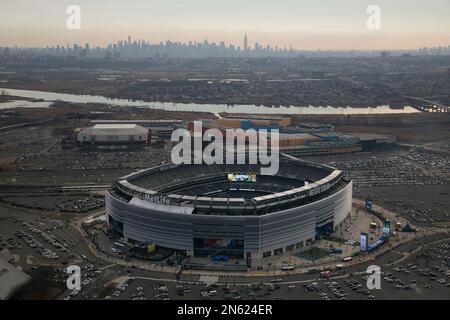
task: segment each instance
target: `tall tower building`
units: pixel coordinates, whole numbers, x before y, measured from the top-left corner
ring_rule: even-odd
[[[244,39],[244,51],[247,51],[248,49],[248,39],[247,34],[245,34]]]

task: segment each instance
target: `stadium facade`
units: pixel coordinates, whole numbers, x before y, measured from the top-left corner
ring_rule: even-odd
[[[259,171],[258,165],[163,165],[128,175],[115,182],[106,197],[107,227],[123,236],[126,241],[142,243],[154,243],[158,247],[178,250],[191,257],[227,256],[244,259],[249,267],[260,265],[264,257],[305,245],[307,241],[314,241],[317,231],[321,228],[333,229],[345,220],[351,210],[352,190],[352,182],[345,179],[342,172],[331,167],[309,163],[283,154],[280,164],[280,170],[276,176],[253,175]],[[249,179],[241,179],[243,175],[248,175]]]

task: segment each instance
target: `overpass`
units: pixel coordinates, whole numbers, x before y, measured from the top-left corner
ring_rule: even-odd
[[[405,96],[402,97],[407,101],[411,103],[411,107],[423,112],[450,112],[450,107],[434,101],[424,98]]]

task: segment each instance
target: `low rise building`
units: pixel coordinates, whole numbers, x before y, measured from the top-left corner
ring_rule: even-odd
[[[97,124],[92,127],[85,128],[78,130],[77,137],[77,141],[80,146],[102,148],[120,148],[141,147],[150,143],[151,139],[151,131],[137,124]]]

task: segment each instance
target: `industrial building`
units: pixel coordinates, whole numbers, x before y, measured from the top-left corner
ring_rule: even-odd
[[[244,117],[240,116],[228,115],[225,117],[223,117],[215,121],[215,124],[220,127],[221,126],[231,128],[240,128],[244,129],[253,128],[274,128],[287,127],[292,125],[292,118],[289,116],[250,116]]]
[[[183,120],[165,119],[150,120],[144,119],[130,119],[126,120],[120,119],[121,120],[108,119],[104,120],[98,119],[100,120],[91,120],[91,124],[96,125],[98,124],[105,125],[135,124],[143,127],[149,129],[152,140],[148,143],[152,143],[161,140],[165,140],[170,139],[172,133],[175,129],[180,128],[183,124]]]
[[[150,143],[151,139],[151,131],[148,129],[136,124],[97,124],[92,127],[77,129],[77,143],[81,146],[85,147],[106,148],[116,149],[127,148],[142,147]]]
[[[227,129],[238,129],[247,130],[252,129],[257,131],[262,130],[279,130],[279,151],[286,154],[296,157],[341,154],[352,153],[362,151],[362,147],[360,140],[357,136],[343,134],[335,131],[333,126],[328,124],[317,124],[307,123],[291,126],[292,121],[290,117],[257,117],[245,118],[231,117],[227,116],[227,118],[221,118],[217,120],[202,120],[203,131],[211,128],[215,128],[224,131]],[[187,124],[190,131],[194,130],[194,126],[192,122]]]
[[[395,136],[391,135],[378,134],[372,133],[352,133],[352,135],[359,138],[362,149],[362,151],[369,151],[381,149],[387,149],[391,148],[395,146],[397,141]]]
[[[362,149],[359,138],[334,132],[329,133],[320,133],[298,134],[280,134],[280,152],[282,152],[295,157],[342,154],[351,153],[362,151]]]

